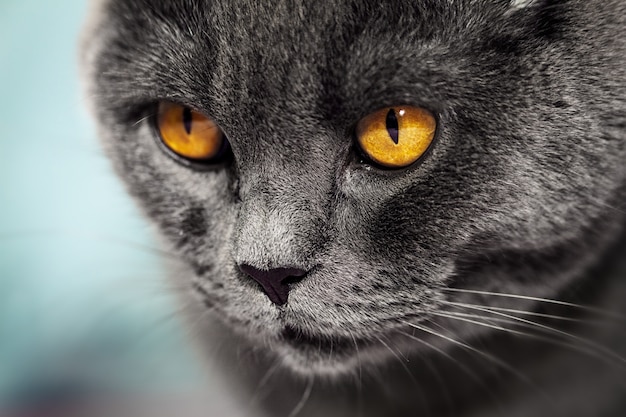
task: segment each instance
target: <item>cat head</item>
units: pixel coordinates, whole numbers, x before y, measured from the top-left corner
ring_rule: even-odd
[[[103,142],[130,191],[192,272],[180,279],[194,289],[216,317],[250,342],[279,356],[301,373],[352,370],[359,361],[384,361],[387,342],[408,349],[425,347],[419,341],[446,346],[447,341],[428,332],[442,325],[454,336],[489,331],[446,318],[454,303],[532,308],[530,300],[485,295],[492,292],[551,298],[577,279],[615,233],[616,211],[625,177],[624,98],[624,42],[618,34],[626,9],[620,1],[501,1],[426,0],[383,3],[369,0],[323,3],[187,0],[165,1],[101,1],[82,54]],[[434,122],[432,142],[415,162],[391,168],[371,157],[358,139],[357,127],[370,115],[406,108],[423,110]],[[163,125],[169,110],[179,108],[178,129],[194,130],[193,123],[209,123],[221,146],[211,158],[188,158],[169,147]]]

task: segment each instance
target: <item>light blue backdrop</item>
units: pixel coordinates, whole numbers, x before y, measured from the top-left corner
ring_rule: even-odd
[[[90,384],[110,385],[122,389],[168,385],[178,387],[195,383],[194,365],[177,329],[179,324],[168,318],[173,308],[165,288],[158,256],[146,248],[154,247],[149,228],[125,193],[99,148],[81,96],[77,67],[77,40],[86,7],[85,0],[44,1],[40,0],[0,0],[0,399],[5,407],[8,402],[28,402],[67,393]]]

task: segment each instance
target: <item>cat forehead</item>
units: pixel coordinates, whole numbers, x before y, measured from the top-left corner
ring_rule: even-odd
[[[475,33],[486,31],[495,32],[507,26],[507,16],[511,10],[528,6],[532,0],[419,0],[411,2],[397,0],[381,3],[377,0],[357,0],[327,3],[323,2],[287,2],[279,0],[258,1],[173,0],[169,1],[139,0],[130,2],[122,0],[95,0],[93,9],[101,18],[92,20],[105,21],[108,33],[118,32],[116,46],[144,44],[171,46],[177,43],[183,50],[196,43],[201,49],[211,44],[213,56],[219,50],[242,56],[248,54],[268,56],[275,52],[282,56],[279,62],[305,57],[307,51],[346,50],[359,44],[358,39],[374,39],[384,45],[378,53],[382,56],[393,49],[391,44],[399,40],[407,42],[430,42],[461,46],[471,39]],[[309,56],[311,61],[319,60],[320,56]]]
[[[282,20],[289,20],[293,23],[310,17],[309,12],[313,10],[322,10],[336,16],[356,16],[398,15],[403,14],[403,18],[409,20],[420,20],[424,17],[450,16],[449,11],[454,8],[454,15],[483,15],[487,11],[497,10],[503,15],[511,9],[521,9],[531,5],[538,0],[418,0],[411,2],[400,0],[392,0],[382,3],[378,0],[356,0],[336,2],[308,2],[304,1],[288,2],[281,0],[254,1],[248,0],[225,1],[221,0],[138,0],[131,2],[120,0],[91,0],[93,14],[112,13],[124,18],[131,16],[127,13],[135,11],[148,21],[155,13],[162,21],[174,16],[187,17],[191,20],[196,20],[193,14],[204,10],[214,15],[226,14],[238,24],[244,23],[238,18],[248,17],[244,20],[260,29]]]
[[[416,42],[433,40],[437,43],[459,46],[471,39],[474,33],[508,31],[508,16],[517,10],[531,5],[534,0],[417,0],[408,2],[404,0],[391,0],[382,3],[378,0],[350,0],[335,2],[319,2],[272,0],[261,1],[243,0],[230,1],[220,0],[95,0],[93,9],[101,18],[92,20],[106,20],[108,28],[126,32],[122,35],[124,44],[147,43],[153,45],[183,41],[182,48],[202,42],[214,45],[213,53],[220,50],[243,55],[247,46],[259,44],[254,53],[267,55],[277,50],[282,55],[291,52],[300,59],[311,47],[323,51],[349,49],[360,38],[382,40],[399,39]],[[389,44],[381,53],[393,48]],[[309,57],[316,61],[320,57]]]
[[[165,6],[171,6],[177,4],[186,4],[199,6],[214,5],[219,3],[230,4],[236,8],[242,5],[261,6],[264,4],[273,7],[281,3],[286,4],[283,0],[258,2],[247,0],[226,1],[220,0],[169,0],[171,1],[159,0],[153,1],[137,0],[136,4],[144,3],[145,7],[149,8]],[[507,4],[513,8],[523,8],[537,2],[539,0],[446,0],[448,5],[460,4],[469,8],[473,8],[482,4]],[[350,2],[323,3],[323,7],[328,8],[335,8],[341,5],[364,5],[368,4],[375,5],[380,5],[380,1],[370,0],[358,0]],[[101,8],[101,6],[111,3],[124,1],[122,0],[91,0],[90,5],[95,9]],[[308,4],[314,4],[314,2],[299,2],[287,3],[292,7],[305,6]],[[420,3],[427,7],[433,1],[428,0],[422,0],[413,3]],[[386,3],[388,7],[393,7],[395,3],[403,3],[400,1],[392,1]],[[441,5],[446,3],[439,2]]]
[[[133,103],[164,97],[193,104],[219,118],[234,120],[229,108],[246,108],[263,104],[282,108],[285,103],[332,120],[337,117],[353,120],[364,110],[386,104],[415,100],[435,108],[452,86],[442,80],[454,79],[467,86],[466,77],[458,75],[464,60],[459,58],[470,51],[483,50],[483,43],[507,33],[523,34],[530,31],[513,31],[513,26],[526,24],[528,19],[507,19],[512,7],[530,6],[531,1],[509,0],[392,0],[382,3],[378,0],[349,0],[334,2],[223,0],[96,0],[94,10],[99,16],[93,20],[101,23],[88,34],[88,43],[100,47],[83,49],[100,51],[91,67],[98,73],[118,73],[126,76],[102,78],[108,85],[112,99],[121,108]],[[412,96],[407,96],[405,85],[414,86]],[[337,112],[338,104],[344,103],[346,107]],[[509,65],[504,59],[497,65]]]

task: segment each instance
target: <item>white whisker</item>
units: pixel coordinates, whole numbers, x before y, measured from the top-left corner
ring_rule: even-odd
[[[495,356],[481,351],[470,345],[437,332],[427,327],[406,321],[403,321],[404,324],[448,341],[454,344],[472,352],[486,359],[511,373],[519,379],[527,384],[534,389],[547,400],[551,401],[544,391],[540,390],[532,380],[517,370],[507,363]]]
[[[249,406],[250,410],[254,410],[255,407],[258,400],[261,398],[262,390],[267,384],[271,378],[280,366],[281,360],[277,358],[273,363],[268,369],[264,375],[259,381],[255,389],[249,402]]]
[[[310,397],[313,388],[314,382],[314,378],[312,375],[309,379],[306,387],[302,397],[296,406],[289,415],[288,417],[296,417],[302,410]]]
[[[559,339],[554,339],[536,334],[525,332],[488,323],[478,321],[475,319],[493,320],[493,318],[483,317],[485,316],[451,312],[438,312],[433,314],[451,319],[453,319],[501,331],[507,333],[513,334],[527,338],[531,338],[555,345],[563,347],[577,352],[582,353],[601,360],[607,362],[607,358],[598,354],[597,350],[591,350],[569,343],[564,342]],[[498,321],[519,326],[520,325],[530,328],[535,328],[532,326],[510,320],[502,319],[495,319]],[[612,365],[615,362],[609,361]],[[620,366],[624,366],[623,364],[619,364]]]
[[[379,337],[377,337],[377,340],[390,351],[395,358],[399,361],[402,367],[408,375],[412,383],[416,388],[422,404],[426,405],[428,408],[428,402],[426,396],[425,396],[421,387],[415,378],[413,374],[406,364],[409,360],[405,356],[398,352],[394,350],[386,343]]]
[[[487,307],[492,310],[518,314],[562,321],[566,321],[570,322],[597,325],[608,325],[607,321],[597,320],[587,320],[570,317],[541,313],[530,311],[521,310],[501,307],[489,306]]]
[[[576,308],[594,313],[608,316],[620,320],[626,321],[626,317],[617,313],[593,307],[563,301],[530,296],[485,291],[453,288],[443,288],[444,291],[456,292],[492,296],[520,299],[559,305]]]
[[[626,364],[626,359],[604,346],[589,340],[555,328],[505,313],[493,311],[486,307],[469,304],[443,301],[446,304],[471,309],[480,311],[500,316],[533,326],[544,330],[562,335],[571,338],[611,356],[623,364]]]
[[[358,345],[356,339],[351,331],[348,331],[355,347],[357,363],[358,363],[358,369],[357,390],[357,415],[362,415],[363,406],[362,387],[362,365]]]
[[[5,239],[42,238],[50,237],[55,238],[75,238],[88,240],[98,242],[103,242],[119,244],[148,253],[163,257],[183,263],[185,262],[176,254],[169,252],[163,249],[149,246],[142,243],[135,242],[118,236],[109,235],[98,232],[92,232],[83,230],[55,229],[26,229],[0,233],[0,241]]]
[[[155,114],[157,113],[152,113],[148,115],[143,117],[135,122],[134,122],[132,126],[135,127],[145,121],[157,115]]]
[[[501,403],[500,399],[480,377],[467,366],[463,363],[452,356],[448,353],[432,344],[415,336],[405,332],[401,332],[401,334],[424,345],[443,356],[457,366],[464,372],[473,380],[481,386],[497,404],[501,407]]]

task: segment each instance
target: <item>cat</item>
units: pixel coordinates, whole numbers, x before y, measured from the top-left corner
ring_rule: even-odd
[[[172,279],[187,289],[181,304],[190,304],[189,326],[199,349],[213,365],[212,376],[226,381],[198,415],[286,416],[581,416],[626,416],[625,260],[626,112],[626,2],[619,0],[424,0],[401,1],[347,0],[338,2],[186,0],[102,0],[95,3],[83,44],[81,60],[102,142],[121,178],[178,259]]]

